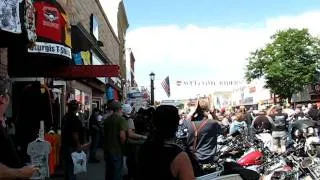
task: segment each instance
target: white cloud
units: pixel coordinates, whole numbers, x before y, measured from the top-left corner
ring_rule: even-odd
[[[233,25],[226,27],[213,26],[209,27],[199,27],[195,25],[189,25],[185,27],[180,27],[176,25],[145,27],[129,30],[127,37],[127,47],[132,48],[136,61],[136,77],[139,85],[149,87],[150,82],[148,75],[152,70],[156,75],[156,88],[155,95],[157,100],[167,99],[164,91],[161,86],[161,81],[169,74],[171,82],[172,99],[195,97],[198,93],[203,94],[215,91],[211,89],[182,88],[175,85],[176,80],[238,80],[243,78],[246,60],[250,52],[262,46],[269,41],[269,37],[280,29],[291,28],[309,28],[310,32],[316,35],[320,35],[320,11],[314,11],[294,16],[284,16],[267,19],[265,22],[257,22],[257,24],[249,24]]]

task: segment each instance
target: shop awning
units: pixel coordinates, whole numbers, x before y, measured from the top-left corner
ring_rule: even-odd
[[[120,74],[120,69],[118,65],[68,65],[70,66],[52,67],[45,68],[40,69],[40,68],[35,71],[26,71],[23,73],[16,74],[11,77],[38,77],[59,78],[65,78],[69,79],[86,78],[107,77],[118,77]]]

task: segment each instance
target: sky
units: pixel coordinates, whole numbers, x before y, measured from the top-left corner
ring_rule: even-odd
[[[320,35],[320,0],[270,0],[266,1],[248,0],[151,0],[124,0],[129,23],[129,28],[127,34],[127,48],[131,48],[136,60],[135,69],[136,79],[139,86],[150,87],[149,73],[153,71],[156,75],[155,86],[155,100],[172,99],[182,99],[194,97],[200,94],[206,94],[221,90],[214,87],[210,88],[177,86],[175,81],[182,80],[243,80],[246,63],[246,59],[251,51],[264,46],[268,42],[270,36],[280,29],[295,28],[309,28],[310,32],[316,36]],[[171,98],[167,97],[161,85],[166,76],[170,76]]]

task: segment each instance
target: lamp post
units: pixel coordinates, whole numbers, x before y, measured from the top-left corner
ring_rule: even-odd
[[[155,75],[152,71],[149,76],[150,76],[151,85],[150,83],[151,87],[151,105],[154,106],[154,83]]]

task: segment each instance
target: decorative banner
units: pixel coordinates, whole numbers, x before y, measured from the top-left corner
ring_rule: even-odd
[[[188,81],[176,81],[176,85],[179,86],[239,86],[243,84],[245,82],[241,81],[237,81],[233,80],[227,81],[203,81],[192,80]]]

